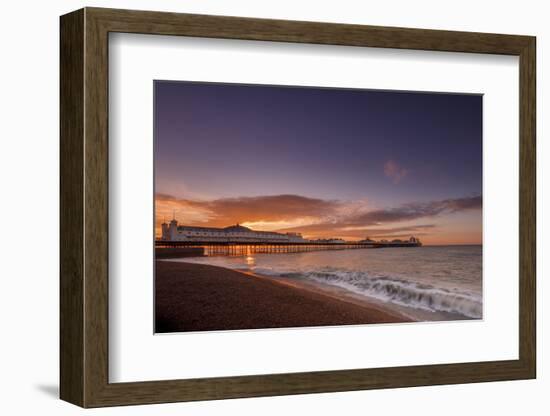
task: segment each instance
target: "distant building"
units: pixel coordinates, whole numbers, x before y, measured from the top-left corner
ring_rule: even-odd
[[[398,247],[409,246],[413,246],[417,247],[422,246],[421,240],[416,237],[412,236],[407,240],[394,239],[390,241],[383,239],[379,241],[372,240],[370,237],[367,237],[363,240],[358,241],[364,244],[371,244],[379,246],[384,245],[382,246],[388,247],[393,246]]]
[[[223,228],[184,226],[178,225],[177,220],[173,219],[169,224],[165,223],[161,224],[162,232],[161,240],[166,241],[186,241],[209,242],[262,242],[285,243],[300,243],[307,242],[300,233],[283,233],[260,231],[256,231],[238,224]]]
[[[314,240],[311,242],[318,244],[344,244],[347,242],[346,241],[340,238],[330,238],[328,239],[320,239]]]

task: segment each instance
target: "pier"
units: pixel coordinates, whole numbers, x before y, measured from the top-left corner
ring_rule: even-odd
[[[295,232],[284,233],[271,231],[259,231],[237,224],[222,228],[189,226],[185,225],[179,225],[175,217],[169,223],[163,222],[161,226],[163,236],[155,241],[155,251],[157,256],[167,258],[197,256],[227,255],[231,256],[248,255],[258,253],[265,254],[309,252],[313,251],[363,249],[398,247],[418,247],[422,245],[419,239],[413,236],[406,240],[395,239],[391,241],[385,240],[376,241],[368,238],[358,241],[348,241],[333,237],[314,240],[304,238],[301,233]]]
[[[327,242],[320,243],[310,242],[293,243],[283,242],[251,242],[233,241],[221,242],[199,241],[173,241],[155,240],[155,246],[157,255],[164,253],[170,257],[176,256],[179,254],[185,254],[195,256],[199,255],[210,256],[238,256],[256,254],[283,254],[330,250],[370,249],[381,248],[404,247],[418,247],[422,244],[405,241],[393,242],[380,242],[376,241],[364,242],[337,242],[333,243]],[[169,254],[173,252],[173,256]]]

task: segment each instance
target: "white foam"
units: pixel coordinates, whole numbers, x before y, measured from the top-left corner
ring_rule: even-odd
[[[437,287],[433,285],[408,280],[402,276],[396,276],[372,273],[367,271],[347,270],[331,267],[318,267],[307,270],[291,267],[247,266],[234,258],[220,257],[183,259],[183,261],[215,265],[238,270],[251,271],[257,274],[277,278],[302,279],[347,290],[353,293],[377,299],[384,302],[425,311],[450,313],[460,315],[468,318],[481,319],[483,307],[481,294],[463,289]]]
[[[340,272],[313,272],[305,274],[304,278],[343,288],[355,293],[361,294],[403,306],[435,312],[445,312],[458,314],[471,318],[482,318],[482,298],[474,293],[468,293],[463,291],[443,289],[390,277],[370,277],[366,272]]]

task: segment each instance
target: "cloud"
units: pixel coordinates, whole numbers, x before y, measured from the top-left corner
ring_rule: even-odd
[[[432,217],[446,213],[452,213],[472,209],[480,209],[482,206],[482,197],[478,195],[468,197],[427,202],[428,203],[413,203],[405,204],[399,207],[382,209],[370,211],[354,219],[354,223],[369,224],[408,221],[428,217]]]
[[[460,198],[439,200],[426,202],[413,202],[394,207],[379,209],[370,209],[366,200],[350,201],[327,200],[296,195],[273,195],[249,197],[224,198],[212,200],[201,200],[181,199],[167,194],[156,194],[157,234],[163,217],[171,218],[173,209],[176,211],[176,217],[180,223],[216,227],[223,227],[237,223],[244,223],[254,229],[273,230],[285,232],[300,232],[310,238],[319,237],[363,238],[367,235],[377,238],[400,237],[413,234],[421,236],[436,227],[433,223],[415,224],[406,223],[468,210],[480,209],[482,205],[482,195],[476,195]]]
[[[384,173],[388,178],[392,179],[393,183],[396,184],[400,183],[402,179],[408,175],[408,170],[402,167],[396,162],[393,160],[388,160],[384,165]]]
[[[225,216],[233,219],[233,222],[256,221],[279,221],[293,219],[297,217],[316,217],[328,215],[333,212],[341,203],[337,201],[326,200],[306,197],[297,195],[276,195],[272,196],[245,197],[233,198],[225,198],[207,202],[206,206],[210,209],[216,212],[221,212]]]
[[[283,231],[299,231],[308,235],[319,236],[328,233],[337,237],[368,235],[375,237],[388,236],[396,236],[395,233],[404,232],[415,232],[419,235],[418,231],[422,231],[435,226],[433,224],[417,225],[402,227],[391,226],[396,223],[419,220],[468,210],[481,209],[482,205],[482,197],[477,195],[462,198],[441,200],[424,203],[410,203],[399,206],[373,210],[348,216],[337,220],[321,221],[313,224],[289,228]],[[380,228],[385,225],[390,225],[390,227]]]
[[[316,218],[323,218],[337,212],[342,203],[337,201],[306,197],[298,195],[277,195],[250,197],[225,198],[207,201],[183,199],[178,199],[170,195],[162,194],[156,194],[157,218],[160,211],[166,211],[167,206],[177,210],[177,216],[180,222],[189,222],[189,217],[196,218],[201,216],[203,222],[210,226],[226,226],[230,224],[249,222],[275,222],[294,221],[298,218],[311,221]]]

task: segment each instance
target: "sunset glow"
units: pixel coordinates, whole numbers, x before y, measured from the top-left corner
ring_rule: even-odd
[[[481,96],[471,95],[404,93],[330,89],[269,87],[179,82],[155,82],[155,230],[157,237],[161,235],[161,223],[175,217],[180,224],[222,228],[236,223],[260,231],[299,232],[306,238],[339,238],[355,241],[369,237],[379,239],[418,237],[427,245],[482,244],[482,223]]]

